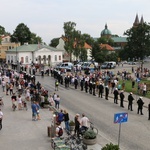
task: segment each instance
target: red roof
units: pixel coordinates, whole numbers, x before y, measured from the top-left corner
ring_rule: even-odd
[[[105,49],[109,51],[114,51],[114,48],[112,47],[108,44],[100,44],[100,48],[103,49]]]

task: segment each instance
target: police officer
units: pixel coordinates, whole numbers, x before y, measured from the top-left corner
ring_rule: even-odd
[[[115,89],[113,95],[114,93],[114,103],[118,104],[118,97],[119,93],[117,88]]]
[[[109,90],[109,88],[107,84],[105,87],[105,99],[108,100]]]
[[[132,92],[130,92],[130,94],[128,96],[128,110],[129,110],[133,111],[132,106],[134,98],[133,97]]]
[[[123,90],[120,92],[120,107],[123,107],[124,108],[123,102],[125,97]]]
[[[89,93],[92,94],[92,81],[90,79],[89,84]]]
[[[100,82],[99,89],[99,98],[101,95],[101,99],[102,98],[104,87],[102,84],[102,82]]]
[[[138,106],[137,114],[139,114],[139,110],[141,114],[142,115],[143,115],[142,108],[143,110],[144,101],[143,103],[142,97],[140,97],[137,102]]]
[[[96,96],[95,92],[96,84],[94,81],[92,84],[93,92],[93,96]]]

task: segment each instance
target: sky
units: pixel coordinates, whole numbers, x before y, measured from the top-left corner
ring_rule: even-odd
[[[42,38],[43,42],[49,44],[52,39],[60,37],[65,34],[63,28],[65,22],[71,21],[76,23],[75,30],[80,30],[82,34],[87,33],[92,37],[96,38],[100,37],[101,32],[105,27],[106,22],[108,27],[112,34],[116,34],[123,37],[123,34],[126,30],[131,28],[135,19],[137,13],[140,21],[142,14],[145,22],[150,22],[150,10],[149,8],[150,4],[150,0],[73,0],[14,0],[0,0],[0,25],[4,27],[6,31],[12,34],[16,28],[20,23],[24,23],[30,30],[31,32],[35,33]]]

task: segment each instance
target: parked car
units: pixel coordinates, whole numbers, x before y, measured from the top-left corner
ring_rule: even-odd
[[[136,65],[138,63],[134,62],[128,62],[129,65]]]
[[[114,69],[116,66],[116,62],[110,61],[112,62],[104,62],[101,66],[102,69]]]
[[[66,71],[71,71],[73,68],[73,63],[69,62],[64,62],[66,63],[62,63],[59,68],[60,69],[66,69]]]

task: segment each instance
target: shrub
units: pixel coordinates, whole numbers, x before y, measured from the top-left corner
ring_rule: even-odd
[[[119,150],[119,146],[117,145],[113,145],[111,142],[110,144],[106,144],[101,150]]]
[[[71,120],[69,123],[69,126],[75,126],[75,122]]]
[[[95,139],[96,137],[96,133],[92,130],[88,130],[84,133],[83,137],[86,139]]]

